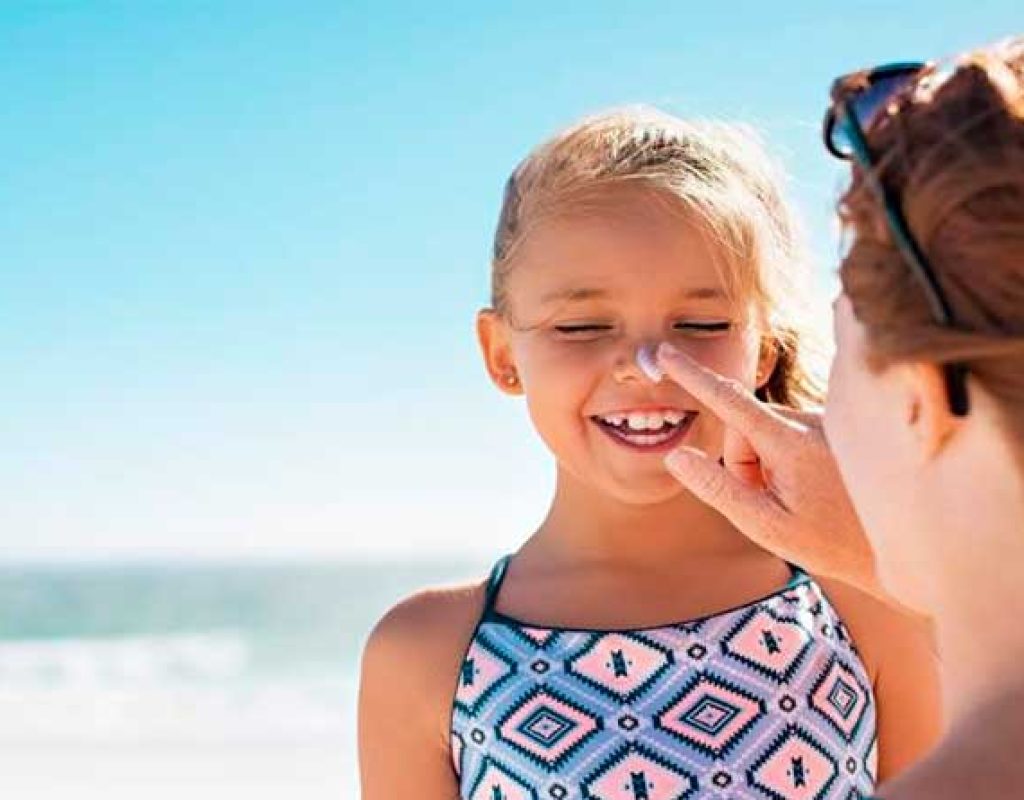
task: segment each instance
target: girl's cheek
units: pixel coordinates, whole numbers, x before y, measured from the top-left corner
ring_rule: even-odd
[[[610,349],[615,346],[610,339],[598,339],[591,341],[548,341],[533,349],[533,359],[537,365],[545,369],[578,369],[592,366],[608,359]]]
[[[756,349],[750,354],[747,345],[740,336],[728,336],[711,338],[681,337],[673,342],[674,345],[706,367],[728,377],[740,377],[749,371],[748,362],[753,363],[753,367],[756,372]]]
[[[531,378],[534,386],[541,388],[552,385],[564,386],[578,376],[590,375],[607,360],[607,349],[593,343],[581,344],[568,342],[544,342],[523,348],[517,355],[517,361],[523,374]]]

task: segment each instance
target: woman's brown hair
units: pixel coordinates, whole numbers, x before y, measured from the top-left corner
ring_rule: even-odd
[[[866,326],[872,363],[877,367],[900,361],[967,364],[970,376],[993,397],[1017,439],[1024,441],[1024,36],[971,53],[921,79],[907,95],[896,99],[882,118],[868,132],[868,141],[878,161],[877,176],[900,199],[907,222],[950,302],[955,319],[952,328],[934,322],[921,287],[889,236],[883,209],[859,168],[840,203],[840,215],[852,235],[852,245],[841,267],[841,281],[858,318]]]

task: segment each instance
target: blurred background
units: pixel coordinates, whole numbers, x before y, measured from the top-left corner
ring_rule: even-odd
[[[838,248],[831,213],[842,173],[821,148],[819,126],[832,76],[876,62],[940,56],[1011,33],[1020,23],[1019,2],[677,3],[632,7],[622,2],[552,3],[89,2],[0,2],[0,791],[9,797],[165,798],[356,798],[354,713],[360,647],[376,617],[416,586],[476,576],[533,529],[545,510],[553,471],[519,404],[491,390],[477,356],[472,316],[487,301],[489,243],[506,174],[532,146],[580,114],[641,101],[681,114],[748,121],[758,127],[792,175],[792,196],[806,217],[823,295],[831,289]]]

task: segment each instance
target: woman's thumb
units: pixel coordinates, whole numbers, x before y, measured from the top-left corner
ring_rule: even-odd
[[[770,510],[767,498],[763,490],[745,483],[721,465],[696,448],[683,446],[666,455],[664,461],[667,469],[680,483],[698,498],[716,510],[728,519],[744,534],[755,541],[760,541],[770,534]]]

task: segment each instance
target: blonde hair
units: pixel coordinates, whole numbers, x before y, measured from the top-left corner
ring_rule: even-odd
[[[1024,441],[1024,141],[1024,36],[961,56],[951,70],[937,73],[891,105],[889,113],[868,132],[871,146],[881,157],[877,172],[884,184],[900,198],[908,224],[949,300],[956,321],[952,327],[942,327],[932,318],[921,287],[886,232],[884,213],[861,172],[855,169],[852,184],[841,200],[840,214],[853,233],[853,244],[841,268],[842,283],[857,317],[866,327],[872,365],[879,367],[899,361],[966,362],[971,378],[986,387],[1018,441]]]
[[[519,164],[508,181],[494,239],[492,266],[492,306],[500,313],[508,312],[507,277],[514,267],[519,247],[536,224],[554,215],[577,212],[589,199],[618,186],[642,187],[701,226],[718,255],[724,281],[734,302],[753,300],[762,318],[766,344],[776,347],[778,363],[759,395],[766,400],[794,407],[818,406],[824,397],[819,365],[824,351],[809,312],[807,260],[799,227],[781,192],[781,174],[752,130],[744,126],[704,121],[685,121],[652,108],[640,107],[610,111],[581,120],[538,147]]]

